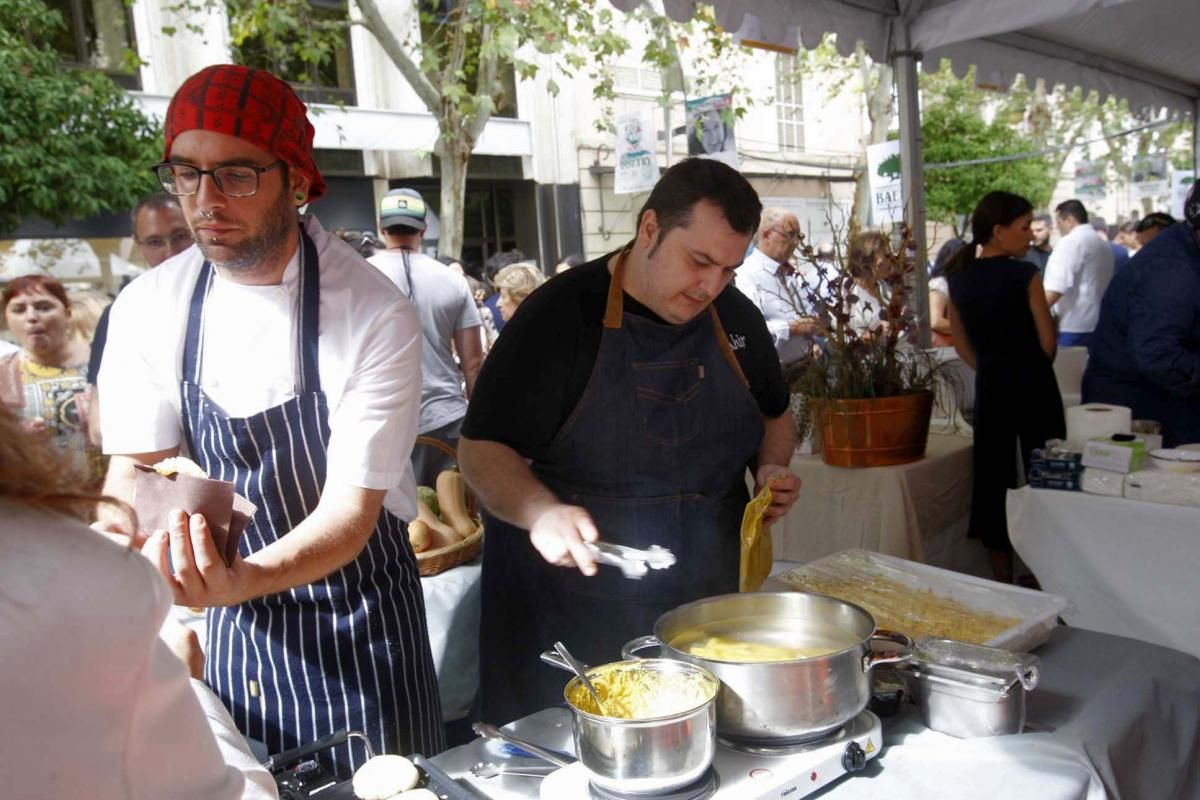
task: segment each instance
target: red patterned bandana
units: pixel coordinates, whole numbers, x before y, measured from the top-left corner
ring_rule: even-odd
[[[307,118],[306,107],[288,84],[268,72],[237,65],[216,65],[204,69],[188,78],[174,95],[166,113],[164,158],[169,158],[173,141],[180,133],[195,129],[217,132],[242,139],[272,153],[294,170],[310,179],[307,201],[321,197],[325,191],[325,183],[312,158],[314,128]]]

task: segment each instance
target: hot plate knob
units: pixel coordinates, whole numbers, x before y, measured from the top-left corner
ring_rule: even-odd
[[[846,746],[842,756],[841,763],[847,773],[851,773],[859,771],[863,769],[867,762],[867,755],[863,748],[856,742],[852,741]]]

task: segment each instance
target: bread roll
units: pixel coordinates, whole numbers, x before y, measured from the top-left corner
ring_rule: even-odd
[[[420,779],[419,771],[409,759],[396,755],[379,755],[373,757],[356,770],[352,780],[352,786],[355,796],[361,800],[388,800],[401,793],[414,788]]]

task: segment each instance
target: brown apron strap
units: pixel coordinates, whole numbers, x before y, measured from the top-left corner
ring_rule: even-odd
[[[618,253],[613,269],[607,301],[603,327],[611,329],[618,329],[622,327],[623,313],[623,281],[625,261],[632,248],[632,242]]]
[[[749,383],[734,353],[726,333],[720,320],[714,305],[710,304],[708,309],[712,320],[715,334],[723,356],[745,387],[749,388]]]

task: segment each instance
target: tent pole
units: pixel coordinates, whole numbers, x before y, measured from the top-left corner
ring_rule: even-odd
[[[1193,107],[1193,168],[1194,178],[1200,179],[1200,96],[1194,100]]]
[[[924,192],[923,147],[921,141],[918,84],[918,61],[921,55],[910,48],[910,29],[907,24],[897,24],[896,48],[891,57],[897,81],[904,218],[911,228],[918,266],[913,272],[912,307],[918,319],[918,345],[928,348],[931,342],[929,322],[926,226]]]

